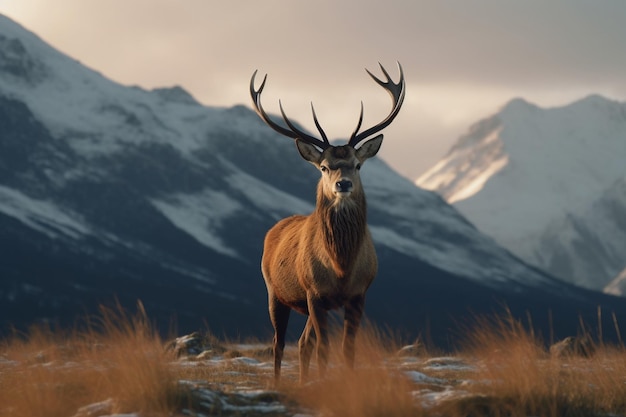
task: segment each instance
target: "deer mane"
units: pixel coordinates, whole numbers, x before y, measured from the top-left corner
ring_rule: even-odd
[[[350,273],[360,250],[366,230],[366,201],[363,192],[355,192],[348,201],[337,202],[325,196],[319,191],[315,214],[321,223],[324,240],[324,245],[333,262],[335,271],[340,278]]]

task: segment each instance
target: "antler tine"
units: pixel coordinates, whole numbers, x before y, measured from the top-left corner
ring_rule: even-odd
[[[295,139],[297,137],[294,133],[287,129],[279,125],[272,120],[267,114],[264,110],[261,104],[260,97],[265,85],[267,78],[267,74],[265,75],[261,84],[257,91],[254,87],[255,83],[255,78],[257,74],[258,70],[255,70],[252,76],[250,84],[250,92],[255,109],[256,113],[260,116],[263,121],[275,130],[280,133],[284,135]]]
[[[265,76],[259,88],[255,90],[255,78],[258,70],[255,70],[252,76],[250,84],[250,92],[254,107],[256,112],[266,124],[281,134],[294,139],[299,139],[323,149],[329,148],[330,144],[316,117],[314,109],[313,112],[314,121],[323,139],[323,141],[310,135],[297,128],[287,117],[283,109],[282,104],[279,99],[279,105],[282,116],[289,129],[273,121],[265,111],[262,106],[260,98],[267,79],[267,73]]]
[[[312,101],[311,103],[311,108],[314,121],[315,124],[322,138],[325,143],[329,143],[326,133],[324,131],[318,121],[314,107]]]
[[[393,103],[392,110],[388,116],[380,123],[360,133],[358,131],[362,123],[363,111],[361,109],[361,114],[357,128],[353,133],[348,143],[350,145],[354,147],[363,140],[387,127],[396,117],[402,105],[405,95],[405,83],[403,71],[401,65],[398,61],[397,64],[400,75],[400,79],[398,83],[394,83],[385,68],[379,63],[381,69],[387,80],[385,81],[381,80],[366,69],[366,72],[381,86],[392,96]]]
[[[359,118],[357,125],[355,129],[351,135],[351,140],[356,136],[361,126],[363,119],[364,112],[364,108],[363,101],[361,101],[360,113]]]
[[[314,112],[314,121],[323,138],[323,140],[314,137],[309,135],[298,128],[286,115],[283,108],[280,99],[279,101],[279,106],[283,119],[288,126],[291,130],[296,136],[295,137],[311,144],[319,147],[323,149],[329,148],[330,144],[324,132],[318,122]]]

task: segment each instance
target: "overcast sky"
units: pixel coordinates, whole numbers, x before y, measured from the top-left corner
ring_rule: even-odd
[[[626,98],[626,1],[530,0],[451,0],[371,0],[247,0],[0,0],[0,10],[57,48],[117,82],[149,88],[181,85],[204,104],[222,106],[250,103],[248,85],[253,70],[269,74],[263,102],[267,111],[278,112],[278,98],[282,99],[287,114],[314,132],[309,103],[314,101],[318,117],[330,137],[348,137],[356,125],[361,99],[365,108],[365,128],[382,120],[390,109],[390,97],[365,74],[365,66],[377,74],[379,60],[397,78],[396,60],[402,62],[408,87],[405,103],[395,122],[386,131],[381,157],[412,180],[432,166],[473,122],[490,115],[515,96],[542,106],[560,106],[595,92],[623,102]]]

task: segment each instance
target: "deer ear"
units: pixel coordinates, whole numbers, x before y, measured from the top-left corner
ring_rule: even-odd
[[[375,156],[379,150],[381,146],[383,138],[382,133],[374,138],[367,141],[360,147],[357,149],[356,154],[357,158],[362,162],[369,158]]]
[[[298,150],[301,156],[306,160],[316,165],[318,165],[320,161],[321,155],[322,154],[315,146],[303,141],[297,138],[295,141]]]

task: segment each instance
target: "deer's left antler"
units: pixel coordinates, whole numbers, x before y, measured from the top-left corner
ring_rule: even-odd
[[[399,112],[404,99],[406,90],[404,76],[402,68],[399,62],[397,62],[400,75],[400,79],[397,84],[393,82],[390,76],[383,66],[379,63],[381,69],[387,80],[383,81],[375,76],[370,71],[366,69],[367,73],[392,96],[393,105],[390,114],[380,123],[358,134],[363,118],[363,103],[361,103],[361,110],[359,120],[356,128],[352,134],[348,144],[354,147],[360,142],[385,128],[392,122]]]

